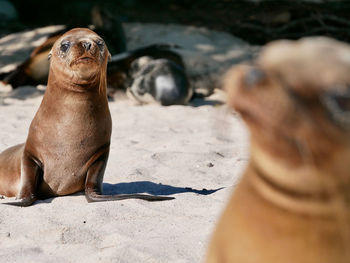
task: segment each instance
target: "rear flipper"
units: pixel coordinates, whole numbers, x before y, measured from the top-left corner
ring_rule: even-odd
[[[11,165],[15,167],[13,170],[20,170],[19,175],[20,184],[20,188],[18,192],[17,191],[13,193],[16,197],[16,199],[12,198],[6,199],[1,199],[0,204],[3,204],[17,206],[29,206],[37,200],[36,196],[37,186],[42,175],[42,171],[37,160],[32,156],[24,150],[23,144],[8,149],[8,152],[4,152],[4,154],[7,154],[3,160],[7,160],[9,162],[18,160],[18,163],[7,163],[7,165]]]
[[[0,200],[0,204],[2,204],[16,206],[26,207],[32,205],[36,200],[37,199],[33,196],[29,196],[31,197],[17,199],[13,198],[5,199]]]
[[[174,197],[156,196],[141,194],[127,194],[105,195],[101,194],[102,190],[102,183],[104,172],[107,162],[108,156],[108,152],[106,152],[97,160],[92,164],[88,170],[86,179],[85,190],[85,196],[88,202],[116,201],[120,200],[129,199],[140,199],[150,201],[160,201],[176,199]]]

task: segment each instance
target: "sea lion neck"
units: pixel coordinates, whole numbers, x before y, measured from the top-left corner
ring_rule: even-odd
[[[92,92],[99,92],[101,91],[100,86],[101,78],[100,80],[100,75],[92,76],[91,79],[80,79],[76,77],[72,76],[71,77],[67,76],[66,77],[63,71],[63,74],[58,76],[58,75],[59,74],[51,72],[54,70],[50,69],[50,71],[48,79],[48,84],[47,89],[55,89],[64,90],[81,93]]]
[[[251,148],[251,160],[249,164],[248,173],[251,183],[258,193],[265,199],[281,208],[291,212],[324,215],[328,215],[334,212],[329,204],[336,201],[337,197],[334,193],[337,186],[332,177],[335,175],[329,174],[327,170],[323,170],[310,164],[306,164],[298,166],[290,166],[282,161],[274,158],[258,146],[253,144]]]
[[[282,160],[277,160],[259,146],[252,144],[251,149],[251,162],[255,169],[260,173],[264,174],[272,180],[290,189],[294,188],[298,189],[302,192],[307,192],[314,193],[321,190],[321,186],[316,182],[319,182],[320,173],[320,169],[312,165],[307,163],[298,165],[292,165]]]
[[[310,163],[295,166],[287,163],[282,160],[277,160],[257,145],[252,144],[251,149],[251,158],[247,174],[252,185],[260,196],[284,210],[296,213],[315,215],[328,216],[332,214],[337,206],[344,205],[343,198],[348,198],[349,194],[345,192],[339,194],[339,187],[349,184],[348,171],[343,169],[342,166],[328,167],[319,167]],[[348,158],[350,152],[344,152],[337,157],[335,157],[333,162],[341,164]]]

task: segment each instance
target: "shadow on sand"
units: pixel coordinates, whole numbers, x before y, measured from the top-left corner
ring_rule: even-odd
[[[214,193],[220,190],[225,188],[223,187],[215,189],[209,189],[211,190],[203,189],[199,190],[187,187],[174,187],[169,185],[157,184],[152,182],[146,181],[137,181],[139,182],[119,183],[115,184],[103,183],[103,194],[107,195],[118,194],[135,194],[144,193],[152,195],[159,195],[164,196],[177,194],[184,193],[194,193],[200,195],[209,195]],[[51,197],[53,198],[41,199],[37,200],[34,204],[48,204],[52,202],[54,198],[58,197]],[[84,195],[84,192],[73,193],[72,196],[79,196]]]
[[[169,185],[157,184],[152,182],[146,181],[137,181],[139,182],[119,183],[115,184],[103,183],[103,194],[132,194],[145,193],[153,195],[170,195],[182,193],[193,193],[201,195],[209,195],[214,193],[219,190],[224,188],[210,189],[211,190],[203,189],[199,190],[186,187],[174,187]]]

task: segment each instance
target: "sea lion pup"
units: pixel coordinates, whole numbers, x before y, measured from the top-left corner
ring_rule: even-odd
[[[238,66],[227,73],[224,84],[228,94],[228,104],[241,114],[251,133],[251,158],[244,174],[233,194],[224,212],[214,233],[209,249],[206,262],[272,263],[332,263],[349,262],[350,258],[350,96],[350,46],[329,38],[305,38],[298,41],[279,41],[269,44],[263,50],[255,66]]]
[[[136,100],[140,104],[157,102],[162,105],[187,104],[193,96],[194,91],[188,80],[184,63],[181,56],[173,49],[180,47],[176,45],[166,44],[153,44],[148,46],[143,47],[128,51],[112,56],[108,69],[108,79],[107,79],[109,91],[108,95],[112,97],[116,89],[124,89],[131,98]]]
[[[54,26],[52,27],[58,28],[50,33],[41,33],[40,41],[46,38],[45,41],[34,49],[28,58],[23,57],[23,62],[12,71],[4,74],[0,74],[0,79],[6,84],[10,84],[14,88],[27,85],[37,85],[39,84],[46,85],[48,80],[49,68],[49,62],[47,58],[52,47],[56,40],[69,30],[75,28],[77,24],[83,24],[82,23],[71,21],[71,23],[66,25]],[[105,43],[107,43],[109,51],[113,54],[116,53],[124,52],[126,48],[125,34],[123,30],[122,25],[118,18],[110,13],[107,8],[99,5],[97,5],[92,10],[91,18],[92,20],[92,25],[85,25],[93,30],[98,34],[103,37]],[[44,28],[39,28],[26,32],[22,32],[23,35],[27,34],[32,35],[39,35],[38,30],[43,31]],[[27,44],[35,45],[35,42]]]
[[[30,126],[26,143],[9,148],[0,154],[0,194],[10,197],[15,196],[17,200],[9,201],[5,199],[3,203],[21,206],[29,206],[37,199],[66,195],[85,190],[86,199],[90,202],[120,200],[130,198],[136,198],[151,201],[156,201],[173,199],[172,197],[154,196],[138,194],[122,195],[102,195],[102,181],[108,157],[112,126],[106,92],[106,75],[109,52],[103,40],[91,30],[83,28],[77,28],[69,31],[56,41],[51,51],[50,70],[47,88],[41,104]]]
[[[132,62],[130,70],[131,80],[132,78],[131,84],[126,91],[141,104],[157,102],[164,106],[175,105],[184,105],[188,103],[192,97],[193,93],[193,90],[190,85],[183,67],[168,59],[153,59],[147,56],[139,58]]]

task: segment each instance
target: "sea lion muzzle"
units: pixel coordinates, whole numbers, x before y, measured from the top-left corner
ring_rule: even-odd
[[[83,40],[82,45],[85,49],[86,51],[90,50],[91,46],[91,43],[86,41],[84,41]]]

